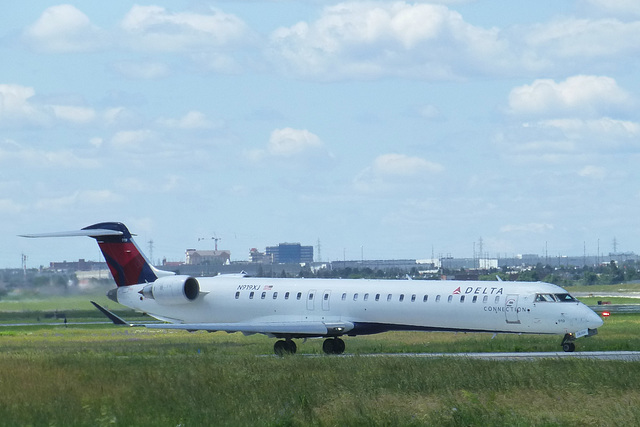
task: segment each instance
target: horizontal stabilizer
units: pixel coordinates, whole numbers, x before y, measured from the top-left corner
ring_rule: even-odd
[[[133,326],[115,314],[93,301],[90,301],[95,307],[111,320],[114,324],[119,325],[120,325]]]
[[[79,230],[63,232],[44,233],[36,234],[32,234],[20,235],[20,237],[31,238],[56,237],[74,237],[83,236],[90,237],[94,238],[104,236],[119,236],[124,235],[122,231],[106,229],[82,229],[84,230]]]

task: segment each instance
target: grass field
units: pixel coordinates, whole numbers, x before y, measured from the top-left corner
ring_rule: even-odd
[[[428,359],[405,357],[365,357],[372,353],[512,351],[558,351],[561,337],[512,335],[468,334],[401,332],[346,339],[348,357],[321,356],[321,340],[298,341],[299,355],[281,358],[272,355],[273,338],[235,334],[132,329],[107,325],[81,326],[28,326],[0,328],[0,424],[46,426],[89,425],[135,425],[184,426],[207,425],[251,426],[432,425],[455,426],[478,425],[594,426],[640,424],[640,362],[569,360],[551,360],[500,362],[448,358]],[[640,350],[640,314],[619,314],[607,319],[598,336],[577,341],[578,350]],[[49,311],[53,306],[29,306]],[[83,312],[84,305],[73,306]]]
[[[454,358],[368,357],[371,353],[560,351],[559,336],[474,334],[398,332],[345,339],[348,355],[343,357],[323,356],[320,340],[298,341],[298,355],[282,358],[272,356],[274,338],[236,334],[151,330],[103,325],[72,325],[76,322],[105,320],[87,300],[92,299],[115,309],[125,318],[138,321],[142,316],[111,302],[99,292],[94,295],[0,301],[0,360],[0,425],[65,426],[69,425],[246,426],[438,425],[447,426],[577,426],[640,425],[640,362],[550,359],[533,361],[486,361]],[[577,340],[577,351],[640,350],[640,314],[612,314],[595,337]],[[51,313],[64,314],[70,321],[66,328],[60,319],[50,317]],[[11,327],[7,323],[37,323],[33,326]]]

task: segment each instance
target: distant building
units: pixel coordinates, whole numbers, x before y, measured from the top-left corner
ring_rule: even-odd
[[[273,257],[271,256],[267,256],[267,254],[263,252],[259,252],[256,248],[252,248],[250,251],[250,261],[253,263],[269,264],[273,263]]]
[[[230,251],[224,250],[206,250],[186,249],[186,264],[191,265],[216,264],[228,264],[230,261]]]
[[[59,262],[50,262],[50,269],[60,271],[64,270],[67,271],[88,271],[106,269],[108,265],[104,262],[87,261],[84,259],[80,259],[76,262],[69,262],[65,261]]]
[[[277,246],[266,247],[266,256],[271,258],[275,264],[290,263],[313,263],[313,246],[303,246],[299,243],[281,243]]]

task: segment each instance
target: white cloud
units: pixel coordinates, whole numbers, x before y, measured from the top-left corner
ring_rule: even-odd
[[[425,119],[429,120],[433,120],[438,119],[441,115],[440,111],[439,110],[436,106],[432,105],[424,105],[419,108],[418,111],[419,116]]]
[[[84,52],[94,50],[102,46],[103,34],[99,28],[93,25],[85,14],[70,4],[64,4],[47,8],[36,22],[26,28],[23,33],[23,39],[32,49],[43,52],[52,53]]]
[[[440,172],[444,169],[442,165],[417,157],[413,157],[401,154],[390,153],[378,156],[374,161],[372,165],[372,172],[376,175],[381,176],[385,175],[390,176],[401,176],[406,177],[413,176],[425,173],[436,173]]]
[[[134,112],[124,107],[113,107],[107,109],[103,112],[101,116],[105,124],[111,126],[123,126],[124,124],[128,124],[136,122],[135,117],[136,116]]]
[[[24,211],[25,207],[23,205],[19,204],[12,200],[8,199],[0,199],[0,213],[5,214],[11,215],[18,214]]]
[[[110,190],[84,190],[77,191],[72,194],[57,197],[45,198],[41,199],[35,203],[35,209],[49,213],[52,212],[66,212],[72,209],[76,209],[80,206],[97,206],[110,205],[120,201],[121,197]]]
[[[0,126],[11,127],[19,127],[24,125],[47,126],[57,123],[64,123],[74,125],[80,125],[95,122],[98,117],[98,113],[93,108],[79,105],[45,104],[36,101],[36,92],[34,88],[20,85],[0,84]]]
[[[30,101],[35,94],[35,88],[12,84],[0,84],[0,124],[15,125],[22,122],[28,122],[41,124],[46,121],[46,116],[33,105]]]
[[[283,128],[272,131],[267,148],[268,153],[274,156],[286,157],[290,157],[323,147],[323,143],[318,136],[306,130],[302,130],[290,128]]]
[[[63,120],[79,124],[86,123],[93,121],[96,117],[96,112],[91,108],[75,106],[63,105],[52,105],[51,107],[53,110],[56,117]]]
[[[217,47],[241,41],[247,36],[247,28],[244,22],[234,15],[225,13],[212,8],[209,14],[200,14],[188,12],[173,13],[160,6],[146,6],[134,5],[121,22],[121,28],[127,32],[132,44],[137,48],[145,50],[166,51],[182,51],[192,48]]]
[[[24,169],[48,167],[55,168],[71,168],[88,169],[100,167],[98,159],[80,157],[77,153],[72,150],[67,149],[55,150],[44,150],[25,147],[11,140],[7,140],[0,144],[0,163],[6,163],[14,166],[19,165]]]
[[[466,23],[460,14],[444,6],[429,4],[351,2],[325,7],[319,19],[314,22],[300,22],[290,27],[277,29],[272,33],[268,53],[273,61],[282,67],[285,72],[321,79],[335,79],[359,77],[378,77],[391,75],[416,78],[454,79],[468,74],[470,69],[480,73],[510,67],[510,62],[505,58],[506,46],[497,29],[484,29]]]
[[[581,119],[553,119],[540,121],[539,126],[543,128],[548,128],[559,129],[568,137],[572,139],[600,137],[607,138],[610,143],[613,140],[620,140],[634,138],[640,135],[640,124],[634,122],[614,119],[607,117],[587,120]]]
[[[540,234],[554,229],[554,226],[552,224],[544,223],[528,223],[524,224],[516,224],[506,225],[500,228],[500,231],[504,233],[531,233]]]
[[[111,139],[111,144],[117,148],[122,149],[137,149],[141,148],[143,144],[152,139],[154,135],[153,131],[149,129],[142,129],[138,130],[118,131]]]
[[[164,63],[155,61],[121,61],[113,64],[112,67],[114,71],[128,78],[135,79],[141,79],[146,80],[163,78],[169,76],[170,72],[169,66]]]
[[[403,154],[389,153],[378,156],[371,165],[360,172],[353,181],[355,189],[362,192],[373,192],[388,191],[394,189],[409,189],[413,188],[412,183],[423,183],[425,178],[444,171],[444,166],[419,157],[408,156]]]
[[[89,143],[93,146],[97,148],[101,147],[104,142],[103,138],[99,137],[92,137],[91,139],[90,137]]]
[[[605,168],[597,166],[591,165],[587,165],[578,172],[578,175],[582,177],[592,178],[601,180],[605,178],[607,174]]]
[[[604,112],[613,107],[616,108],[630,105],[630,97],[628,93],[621,89],[613,78],[602,76],[579,75],[570,77],[564,81],[557,83],[551,79],[537,79],[530,85],[525,85],[514,88],[510,93],[508,98],[510,112],[514,114],[527,114],[552,116],[558,114],[581,115],[586,114],[590,115]]]
[[[533,25],[524,36],[526,45],[534,50],[538,56],[545,59],[551,63],[571,65],[566,59],[583,63],[589,59],[613,57],[625,54],[637,54],[640,50],[636,40],[640,39],[640,22],[636,21],[626,23],[612,18],[594,20],[582,18],[568,18],[551,22]]]
[[[198,111],[190,111],[182,117],[177,119],[159,119],[158,123],[165,127],[176,128],[187,130],[204,129],[209,129],[215,127],[215,124],[206,117],[206,115]]]
[[[636,0],[582,0],[582,2],[595,8],[601,12],[611,13],[623,17],[627,17],[630,15],[640,15],[640,3]]]

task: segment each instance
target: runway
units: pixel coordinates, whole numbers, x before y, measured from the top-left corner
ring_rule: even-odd
[[[640,361],[640,351],[596,351],[592,352],[529,352],[507,353],[405,353],[358,355],[361,357],[403,357],[426,358],[464,358],[480,360],[503,361],[529,361],[545,359],[578,359],[601,360],[612,360],[633,362]]]

